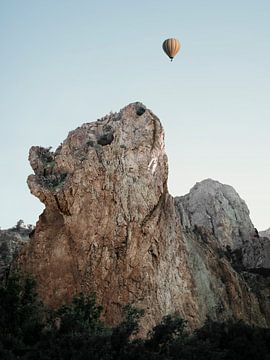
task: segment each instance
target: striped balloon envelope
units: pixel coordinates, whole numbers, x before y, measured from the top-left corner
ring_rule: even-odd
[[[181,45],[178,39],[174,38],[169,38],[164,41],[162,47],[167,56],[171,59],[171,62],[173,59],[176,55],[180,49]]]

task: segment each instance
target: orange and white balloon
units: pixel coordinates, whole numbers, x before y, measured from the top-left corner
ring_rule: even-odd
[[[169,38],[164,41],[162,47],[167,56],[171,59],[171,62],[176,55],[180,49],[181,47],[181,45],[178,39],[174,38]]]

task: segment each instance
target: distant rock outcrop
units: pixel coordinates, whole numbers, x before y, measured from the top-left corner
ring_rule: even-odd
[[[191,329],[201,325],[207,317],[222,320],[232,317],[244,320],[249,323],[264,326],[270,326],[269,287],[266,278],[261,282],[260,274],[247,273],[244,268],[242,258],[237,252],[243,245],[252,241],[254,233],[246,205],[232,188],[211,180],[207,180],[195,186],[187,196],[174,199],[167,191],[168,166],[164,146],[164,132],[157,117],[141,103],[134,103],[127,106],[118,113],[109,115],[95,122],[85,124],[70,133],[61,146],[54,152],[49,149],[38,147],[31,147],[29,158],[35,174],[29,176],[28,182],[31,192],[47,206],[38,221],[34,235],[21,253],[17,264],[24,271],[33,275],[37,280],[39,294],[48,305],[55,307],[70,300],[78,292],[95,292],[99,303],[103,305],[105,319],[111,323],[118,322],[122,305],[128,303],[144,308],[146,313],[141,324],[145,333],[166,314],[177,312],[188,321]],[[242,265],[237,268],[238,254]],[[255,276],[257,286],[252,286]]]
[[[266,237],[270,239],[270,228],[266,229],[268,230],[260,231],[259,233],[260,237]]]
[[[6,276],[9,271],[10,266],[13,260],[16,256],[23,245],[27,243],[29,239],[29,234],[33,231],[33,227],[31,225],[25,226],[22,220],[17,222],[17,225],[10,229],[4,230],[0,230],[0,281]]]
[[[180,214],[182,226],[193,229],[196,226],[202,227],[210,232],[216,240],[219,246],[224,247],[228,246],[233,249],[239,248],[244,244],[251,241],[255,234],[255,230],[249,216],[249,211],[247,206],[237,193],[231,186],[222,184],[211,179],[206,179],[194,186],[187,195],[180,197],[175,197],[176,205]]]

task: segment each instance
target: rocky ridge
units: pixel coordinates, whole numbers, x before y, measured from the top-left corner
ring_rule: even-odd
[[[249,213],[245,204],[231,187],[208,179],[196,185],[187,196],[174,199],[167,191],[168,164],[164,148],[164,132],[159,120],[150,110],[140,103],[132,103],[118,113],[108,115],[96,122],[84,124],[71,132],[55,152],[48,148],[34,147],[30,149],[29,159],[35,174],[28,177],[30,191],[43,202],[46,207],[39,220],[32,238],[20,254],[17,264],[24,272],[32,274],[37,280],[39,294],[48,305],[55,307],[70,300],[76,292],[95,292],[99,303],[104,306],[104,318],[111,323],[118,322],[122,305],[128,303],[144,308],[146,313],[141,326],[145,333],[166,314],[176,312],[188,320],[190,328],[200,326],[208,316],[214,319],[224,320],[231,317],[262,326],[270,326],[269,277],[249,272],[242,248],[251,244],[257,234],[249,218]]]

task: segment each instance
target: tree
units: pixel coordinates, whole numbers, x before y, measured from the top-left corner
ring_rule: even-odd
[[[96,335],[101,333],[105,330],[105,326],[100,320],[101,313],[102,311],[102,307],[96,305],[96,300],[94,295],[88,295],[80,294],[74,297],[71,304],[62,306],[51,314],[51,324],[58,329],[59,334],[67,334],[86,333],[90,335]]]
[[[112,344],[112,348],[114,352],[118,353],[125,350],[130,344],[130,338],[138,333],[139,329],[139,319],[143,316],[144,312],[142,309],[138,309],[133,307],[129,304],[124,306],[122,312],[122,321],[115,327],[112,330],[111,340]]]
[[[186,322],[182,319],[176,314],[174,315],[168,315],[163,318],[160,324],[156,325],[149,333],[149,339],[146,343],[146,347],[157,353],[162,354],[168,354],[171,346],[176,342],[182,342],[186,337],[185,328]]]
[[[4,285],[0,286],[0,340],[2,349],[4,349],[8,352],[12,350],[16,356],[22,355],[28,351],[26,350],[39,340],[43,326],[44,308],[42,304],[38,299],[35,287],[35,282],[31,279],[20,278],[17,274],[14,274],[9,277]]]

